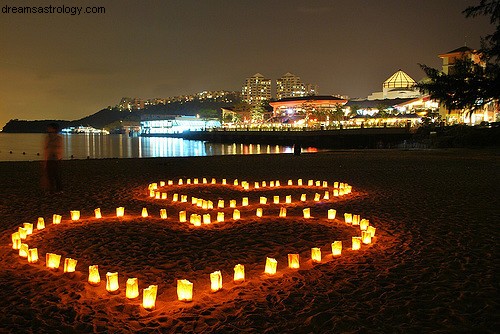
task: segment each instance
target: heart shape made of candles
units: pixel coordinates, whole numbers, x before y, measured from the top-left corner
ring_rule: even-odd
[[[160,273],[175,267],[195,268],[185,271],[177,269],[177,275],[190,275],[201,272],[206,276],[210,275],[211,285],[221,274],[219,268],[227,281],[232,282],[231,272],[239,265],[247,266],[245,279],[249,281],[261,279],[264,263],[258,263],[252,252],[249,256],[230,248],[240,241],[241,237],[255,247],[263,248],[258,258],[268,253],[265,270],[270,276],[284,274],[299,268],[311,269],[314,263],[333,260],[339,241],[343,241],[344,250],[355,251],[363,244],[369,245],[375,232],[367,220],[349,213],[344,215],[343,221],[334,216],[331,206],[339,197],[350,195],[352,187],[343,183],[335,183],[330,187],[326,181],[312,181],[290,180],[283,186],[279,181],[257,182],[253,183],[210,179],[181,179],[176,182],[162,181],[150,184],[141,199],[149,201],[152,206],[163,207],[168,203],[168,209],[145,209],[131,214],[118,207],[114,215],[104,214],[97,210],[93,218],[76,217],[61,226],[68,226],[60,239],[53,238],[49,246],[77,257],[81,252],[77,240],[89,236],[86,232],[90,231],[95,244],[106,245],[110,254],[118,250],[121,244],[130,246],[125,248],[129,258],[122,257],[118,265],[103,261],[98,266],[117,269],[128,278],[141,270],[145,271],[144,265],[138,259],[145,259],[140,254],[145,252],[144,247],[134,246],[139,236],[143,244],[149,239],[150,244],[146,252],[155,265],[147,268],[150,273],[141,274],[140,280],[158,284],[158,277],[163,277]],[[37,233],[20,242],[23,246],[19,253],[26,252],[29,262],[33,262],[30,246],[42,242],[47,231],[39,220]],[[184,277],[163,278],[159,284],[174,285],[176,278],[178,287],[185,283],[190,289],[194,288],[182,280]],[[210,267],[211,255],[221,251],[234,256],[228,260],[225,256],[219,256]],[[287,246],[291,249],[287,259],[278,258],[278,274],[275,267],[268,269],[277,263],[273,256],[287,253]],[[175,245],[177,241],[183,245],[182,249],[175,251],[175,247],[167,247],[167,252],[161,252],[165,245]],[[278,233],[280,240],[267,241],[270,231]],[[355,233],[350,239],[346,227],[350,225]],[[205,291],[192,276],[188,278],[195,281],[197,290]],[[85,278],[86,270],[80,266],[80,277]],[[13,248],[15,248],[14,234],[21,233],[25,226],[13,234]],[[73,233],[74,246],[67,247]],[[59,257],[60,267],[68,261]],[[218,221],[220,211],[224,213],[224,219]],[[309,239],[316,243],[305,247]],[[131,268],[127,269],[123,262],[128,262]],[[51,261],[46,254],[46,266]],[[157,262],[156,258],[171,260]],[[223,240],[237,240],[232,244]],[[145,290],[143,296],[144,300],[149,292]],[[293,243],[294,238],[301,241],[297,244]],[[85,264],[91,260],[79,259]],[[203,244],[212,245],[204,250]],[[225,283],[224,290],[232,285]],[[180,242],[190,237],[190,242]],[[108,292],[109,278],[106,274]],[[208,281],[208,277],[199,281]],[[179,300],[181,295],[177,289]],[[311,238],[311,233],[317,237]],[[334,234],[335,240],[330,239]]]

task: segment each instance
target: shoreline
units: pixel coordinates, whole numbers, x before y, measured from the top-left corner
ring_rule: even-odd
[[[1,329],[18,332],[25,331],[51,332],[55,329],[98,332],[118,330],[122,332],[165,330],[179,332],[265,332],[448,331],[473,331],[494,332],[496,328],[495,273],[499,264],[494,254],[496,223],[500,217],[496,197],[499,181],[500,153],[498,149],[451,149],[447,150],[342,150],[300,155],[280,154],[170,158],[89,159],[63,161],[64,194],[57,196],[46,196],[40,191],[38,162],[0,162],[1,186],[0,217],[0,280],[6,288],[0,291]],[[380,232],[380,240],[362,253],[294,272],[284,270],[279,277],[270,279],[259,276],[262,257],[268,254],[283,260],[290,248],[304,250],[316,241],[324,246],[342,230],[324,230],[319,223],[309,229],[300,219],[288,226],[271,219],[269,224],[261,225],[249,220],[237,226],[210,227],[203,234],[177,225],[173,217],[165,227],[168,233],[156,234],[147,227],[158,226],[158,222],[131,221],[134,230],[125,230],[101,224],[88,226],[89,236],[82,227],[51,232],[47,241],[39,240],[41,249],[55,248],[70,254],[74,248],[89,258],[81,257],[83,263],[97,261],[105,267],[142,276],[143,281],[161,279],[160,302],[155,312],[147,312],[136,304],[126,303],[122,297],[89,288],[84,277],[54,282],[53,274],[36,269],[14,257],[8,246],[12,230],[25,221],[36,222],[36,217],[78,209],[88,217],[96,206],[109,216],[117,206],[125,206],[127,211],[138,215],[142,207],[150,205],[155,213],[158,206],[143,199],[143,192],[148,183],[163,179],[212,177],[253,181],[266,180],[308,179],[349,182],[357,195],[333,203],[338,212],[354,212],[370,219]],[[248,261],[254,277],[246,284],[215,294],[203,294],[204,274],[212,270],[210,261],[220,265],[226,278],[236,260]],[[195,300],[189,304],[173,301],[174,279],[184,276],[195,280]],[[126,265],[129,252],[135,253],[134,266]],[[214,193],[209,191],[203,196],[229,196],[229,192]],[[327,206],[310,204],[314,210],[326,210]],[[67,238],[67,243],[57,239],[61,234]],[[139,244],[148,245],[139,253]],[[179,253],[179,249],[186,249],[186,254]]]

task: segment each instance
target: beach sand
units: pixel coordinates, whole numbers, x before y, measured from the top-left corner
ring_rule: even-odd
[[[487,150],[383,151],[343,151],[300,155],[266,155],[181,158],[79,160],[63,162],[64,194],[46,195],[40,189],[40,162],[0,162],[0,332],[18,333],[95,332],[312,333],[403,332],[497,332],[499,327],[498,308],[498,223],[500,216],[498,201],[500,161],[498,151]],[[148,198],[147,185],[152,182],[202,177],[232,180],[260,181],[298,179],[348,182],[353,188],[353,194],[327,201],[299,203],[288,206],[287,218],[278,218],[279,205],[264,207],[264,219],[257,219],[252,213],[258,205],[242,208],[242,219],[235,222],[229,219],[233,209],[225,208],[226,222],[194,228],[190,223],[178,223],[177,211],[197,212],[191,205]],[[11,234],[25,222],[36,223],[38,217],[44,217],[48,228],[29,237],[28,244],[37,248],[42,259],[36,264],[29,264],[11,249]],[[332,222],[325,219],[328,208],[335,208],[339,217],[346,212],[360,215],[377,228],[375,242],[357,251],[350,250],[350,237],[357,234],[356,229],[346,225],[341,217]],[[125,279],[137,276],[141,290],[151,284],[158,284],[157,307],[150,312],[141,307],[141,299],[130,301],[124,297]],[[232,187],[198,185],[175,188],[181,193],[208,199],[241,199],[244,195]],[[46,269],[44,256],[47,251],[78,259],[77,273],[71,275]],[[193,301],[188,303],[175,300],[177,279],[187,279],[194,283]],[[111,295],[105,291],[105,273],[109,271],[119,272],[120,294]],[[222,291],[210,293],[209,273],[221,269],[224,287]],[[102,282],[97,288],[87,284],[88,267],[98,263]],[[266,256],[278,259],[278,273],[271,277],[263,273]],[[238,263],[245,264],[246,282],[232,283],[233,266]],[[302,267],[297,270],[287,268],[287,253],[300,253]],[[328,245],[335,240],[345,240],[343,254],[333,259]],[[307,190],[309,198],[315,191],[287,187],[278,191],[282,199],[289,192],[295,199]],[[310,247],[321,247],[325,259],[319,264],[310,263]],[[69,222],[69,210],[81,210],[80,222]],[[115,207],[125,206],[126,218],[115,218]],[[56,226],[50,223],[54,213],[63,215],[63,223]],[[311,207],[313,219],[302,219],[303,207]],[[158,218],[159,208],[166,208],[169,216],[165,221]],[[104,220],[92,218],[94,208],[102,209]],[[140,217],[142,207],[147,207],[151,217]],[[249,192],[253,204],[261,193]]]

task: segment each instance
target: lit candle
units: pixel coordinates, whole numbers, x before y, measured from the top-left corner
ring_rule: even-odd
[[[169,185],[173,185],[173,180],[168,180],[167,183]]]
[[[179,214],[179,222],[186,222],[187,218],[186,217],[186,211],[180,211]]]
[[[100,277],[98,267],[98,265],[91,265],[89,266],[89,270],[88,283],[91,285],[99,285],[100,283]]]
[[[178,181],[178,185],[183,185],[183,179],[179,179]]]
[[[23,226],[26,231],[27,235],[31,235],[33,232],[33,224],[29,223],[23,223]]]
[[[372,238],[375,237],[376,228],[372,226],[368,226],[367,231],[370,232]]]
[[[321,182],[320,181],[316,181],[315,184],[318,188],[319,187],[321,186]]]
[[[360,230],[362,230],[363,231],[368,229],[369,224],[369,220],[365,219],[362,219],[360,222]]]
[[[328,182],[327,181],[323,181],[323,187],[326,188],[328,187]]]
[[[297,184],[298,186],[302,186],[303,184],[302,183],[302,179],[298,179]]]
[[[339,182],[334,182],[334,188],[339,188]]]
[[[138,279],[136,278],[128,278],[126,282],[126,298],[130,299],[134,299],[138,297],[139,296]]]
[[[330,199],[329,191],[328,190],[324,192],[324,194],[323,199],[328,200]]]
[[[204,177],[202,180],[203,185],[204,184],[205,184],[209,183],[207,182],[207,178]]]
[[[224,222],[224,212],[217,212],[217,222]]]
[[[216,184],[216,179],[214,178],[212,178],[211,182],[212,184]]]
[[[213,209],[214,207],[213,202],[210,200],[208,200],[207,203],[207,209]]]
[[[196,206],[199,207],[203,207],[203,204],[204,200],[200,198],[198,198],[196,202]]]
[[[303,210],[303,214],[304,218],[308,219],[311,218],[310,212],[310,208],[304,208]]]
[[[167,194],[168,193],[165,192],[161,193],[161,199],[165,200],[166,198],[167,200]]]
[[[240,218],[240,211],[237,209],[236,208],[233,212],[233,220],[239,220]]]
[[[162,219],[166,219],[167,217],[167,213],[166,209],[160,209],[160,218]]]
[[[249,183],[245,181],[242,183],[242,185],[244,190],[249,190]]]
[[[352,224],[352,214],[350,213],[344,213],[344,217],[345,223],[350,224]]]
[[[277,261],[273,258],[271,258],[267,257],[266,259],[265,272],[266,274],[273,275],[276,273],[277,265]]]
[[[71,273],[75,272],[77,263],[77,260],[70,258],[65,258],[64,263],[64,268],[63,266],[64,272],[65,273]]]
[[[60,264],[61,255],[50,253],[46,253],[46,267],[52,269],[58,269]]]
[[[262,187],[266,187],[267,185],[266,181],[262,181],[261,185],[262,183]]]
[[[193,283],[189,282],[190,281],[183,279],[185,280],[178,280],[177,283],[177,290],[178,300],[183,301],[192,301],[193,289]]]
[[[291,195],[287,195],[286,197],[286,201],[284,201],[288,204],[290,204],[292,202]]]
[[[124,207],[117,207],[116,210],[116,216],[119,217],[123,217],[124,215]]]
[[[353,236],[352,239],[352,250],[359,250],[361,247],[361,237],[355,236]]]
[[[237,282],[241,282],[245,280],[245,272],[244,265],[238,264],[234,267],[234,281]]]
[[[336,241],[331,244],[332,251],[332,255],[335,256],[340,256],[342,252],[342,241]]]
[[[207,210],[208,208],[208,202],[207,200],[203,200],[202,203],[202,209]]]
[[[222,179],[222,184],[224,185],[228,184],[227,183],[226,179]]]
[[[362,231],[362,235],[361,236],[363,244],[370,244],[371,242],[371,233],[368,231]]]
[[[287,184],[289,185],[287,186],[292,186],[293,184],[293,180],[289,179]]]
[[[299,254],[288,254],[288,262],[289,268],[293,269],[297,269],[300,268],[299,258]]]
[[[191,180],[192,179],[188,178],[186,183],[189,184],[191,184]]]
[[[319,193],[315,193],[314,201],[318,202],[319,200],[320,202],[321,197]]]
[[[198,178],[194,178],[193,182],[194,184],[198,184],[199,183],[199,179]]]
[[[147,288],[143,289],[143,301],[142,305],[144,309],[149,310],[151,310],[155,308],[156,299],[157,291],[157,285],[151,285]]]
[[[242,202],[242,206],[248,206],[249,202],[248,197],[243,197]]]
[[[236,200],[230,200],[230,208],[235,208],[236,206]]]
[[[118,274],[117,272],[107,272],[106,275],[106,290],[111,293],[115,293],[119,290]]]
[[[266,197],[262,197],[261,195],[260,200],[260,204],[266,204],[267,202],[267,198]]]
[[[306,201],[306,194],[301,194],[301,200],[302,202]]]
[[[278,180],[275,181],[275,186],[278,187],[280,187],[280,181]]]
[[[25,240],[26,239],[28,234],[26,228],[22,227],[19,227],[18,230],[19,235],[21,240]]]
[[[165,181],[160,181],[160,187],[164,187],[165,185]]]
[[[218,208],[224,208],[224,200],[218,200]]]
[[[270,181],[270,182],[269,186],[272,187],[276,186],[275,185],[274,181]]]
[[[236,186],[238,185],[238,179],[235,179],[233,184]]]
[[[149,195],[151,198],[155,197],[155,190],[151,189],[149,191]]]
[[[28,252],[29,248],[28,244],[22,243],[21,244],[19,248],[19,256],[23,258],[27,258],[28,256]]]
[[[322,259],[321,256],[321,249],[317,247],[313,247],[315,248],[311,248],[311,257],[312,261],[316,263],[320,263]]]
[[[352,225],[359,225],[360,223],[360,215],[353,215],[352,220]]]
[[[222,289],[222,275],[220,271],[216,271],[210,274],[211,287],[211,291],[214,292],[218,291]]]
[[[328,219],[330,220],[334,220],[336,217],[336,210],[334,209],[329,209],[328,212]]]
[[[27,258],[29,263],[34,263],[38,262],[38,253],[37,248],[31,248],[33,249],[28,249]]]
[[[273,197],[273,200],[274,204],[279,204],[279,195],[278,197],[277,195]]]
[[[201,219],[200,215],[196,214],[191,214],[190,217],[190,223],[191,223],[195,226],[201,226]]]
[[[308,180],[308,186],[313,186],[314,182],[313,180]]]
[[[255,189],[259,189],[260,187],[259,182],[254,182],[254,187]]]
[[[102,217],[101,210],[100,208],[96,208],[94,211],[95,217],[97,219],[101,219]]]
[[[263,209],[261,208],[257,208],[256,211],[256,216],[258,217],[262,217],[263,213]]]
[[[191,199],[191,204],[193,205],[197,205],[198,199],[199,198],[193,197]]]
[[[211,218],[210,214],[204,214],[203,217],[203,223],[206,224],[210,224],[211,222]]]
[[[281,207],[280,210],[279,217],[286,217],[287,211],[285,207]]]
[[[44,219],[43,217],[39,217],[37,221],[37,230],[41,230],[45,228],[45,224]]]
[[[17,250],[19,250],[22,242],[20,236],[19,232],[14,232],[12,235],[12,249]]]
[[[160,191],[156,191],[155,194],[155,199],[160,199],[161,197],[161,192]]]
[[[60,224],[62,217],[62,216],[57,214],[53,214],[53,224]]]
[[[338,189],[334,189],[333,194],[334,197],[338,197],[339,195],[339,190]]]
[[[180,200],[182,203],[187,203],[188,199],[188,196],[186,195],[182,195],[181,193]]]
[[[144,218],[148,217],[148,213],[147,208],[143,207],[145,208],[142,208],[141,216]]]

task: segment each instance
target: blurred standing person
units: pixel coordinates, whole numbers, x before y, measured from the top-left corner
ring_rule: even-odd
[[[50,123],[47,128],[47,135],[44,144],[44,160],[42,182],[42,186],[50,192],[53,193],[62,191],[61,172],[61,164],[63,145],[63,139],[59,133],[59,125],[56,123]]]

